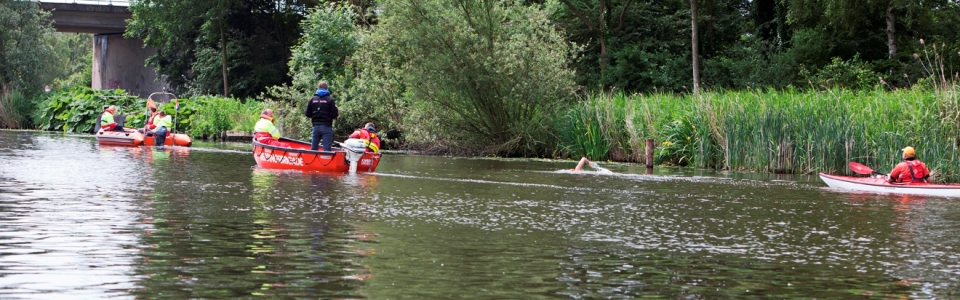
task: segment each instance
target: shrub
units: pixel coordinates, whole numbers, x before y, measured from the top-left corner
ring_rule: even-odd
[[[107,106],[115,104],[118,108],[117,114],[128,114],[126,124],[143,124],[144,116],[139,113],[145,106],[145,99],[129,95],[120,89],[112,90],[96,90],[86,87],[72,87],[74,88],[56,90],[46,94],[46,98],[41,100],[33,114],[34,119],[38,124],[40,130],[54,130],[80,133],[85,132],[92,132],[96,122]],[[134,126],[126,125],[126,127],[136,127]]]
[[[232,130],[252,132],[264,104],[249,99],[245,101],[230,98],[226,98],[214,96],[198,96],[188,99],[185,103],[190,103],[189,108],[182,108],[182,112],[189,116],[180,124],[184,124],[184,130],[189,134],[196,137],[205,137],[216,136],[225,131]],[[169,103],[164,109],[169,109]]]
[[[0,94],[0,127],[16,129],[25,128],[31,128],[34,122],[30,116],[34,108],[34,104],[35,100],[19,91],[15,91],[6,95]]]

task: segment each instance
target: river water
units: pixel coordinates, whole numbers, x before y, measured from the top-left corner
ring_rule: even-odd
[[[851,193],[828,189],[816,177],[766,175],[659,168],[649,175],[633,164],[600,164],[612,172],[569,173],[576,161],[463,158],[385,154],[376,173],[351,176],[265,170],[257,168],[248,145],[200,143],[191,148],[150,149],[98,146],[91,136],[0,130],[0,299],[140,298],[235,298],[239,297],[413,299],[471,298],[476,299],[636,298],[647,297],[698,299],[733,298],[840,298],[859,297],[960,298],[960,199]]]

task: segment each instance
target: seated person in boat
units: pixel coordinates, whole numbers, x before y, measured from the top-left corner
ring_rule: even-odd
[[[169,130],[172,126],[172,117],[166,114],[162,110],[157,113],[156,117],[154,117],[152,126],[154,126],[154,130],[150,131],[155,137],[155,141],[154,145],[159,146],[163,146],[166,138],[169,133]]]
[[[255,124],[254,133],[254,139],[261,144],[283,147],[290,147],[288,143],[277,141],[280,137],[279,130],[275,127],[274,122],[273,111],[270,109],[264,109],[261,114],[259,121]]]
[[[100,119],[100,128],[104,131],[112,131],[110,130],[119,131],[123,131],[122,125],[118,125],[114,120],[114,115],[116,112],[116,106],[112,105],[106,108]]]
[[[380,140],[376,133],[377,132],[373,123],[368,121],[363,128],[356,129],[349,137],[350,138],[359,139],[364,140],[367,145],[367,152],[371,152],[375,153],[379,152],[380,148]]]
[[[888,181],[891,183],[922,183],[926,182],[930,175],[930,173],[925,164],[915,157],[916,156],[916,152],[914,148],[909,146],[902,149],[903,153],[903,161],[896,165],[889,175]]]
[[[572,172],[581,172],[585,164],[589,165],[592,168],[596,169],[598,168],[596,164],[590,161],[585,157],[582,157],[580,161],[578,163],[575,168],[570,170]]]
[[[147,117],[147,121],[142,131],[140,132],[146,133],[156,129],[155,120],[157,116],[157,108],[153,107],[148,108],[150,111],[148,116]]]

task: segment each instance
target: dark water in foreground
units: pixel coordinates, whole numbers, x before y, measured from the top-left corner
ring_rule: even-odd
[[[163,150],[98,146],[91,137],[0,130],[0,299],[36,298],[236,298],[240,297],[409,299],[414,298],[528,299],[543,298],[848,298],[855,297],[960,298],[960,199],[846,193],[830,190],[815,177],[788,177],[776,179],[762,175],[658,169],[651,176],[632,165],[601,164],[615,173],[576,175],[558,171],[574,167],[574,162],[385,155],[376,174],[353,176],[258,170],[250,152],[213,144]]]

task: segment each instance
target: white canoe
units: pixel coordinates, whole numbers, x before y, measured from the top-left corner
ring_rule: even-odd
[[[941,184],[918,183],[900,184],[892,184],[887,182],[884,178],[840,176],[821,173],[818,175],[827,185],[833,188],[872,192],[923,195],[951,197],[960,197],[960,185],[954,184],[945,185]]]

